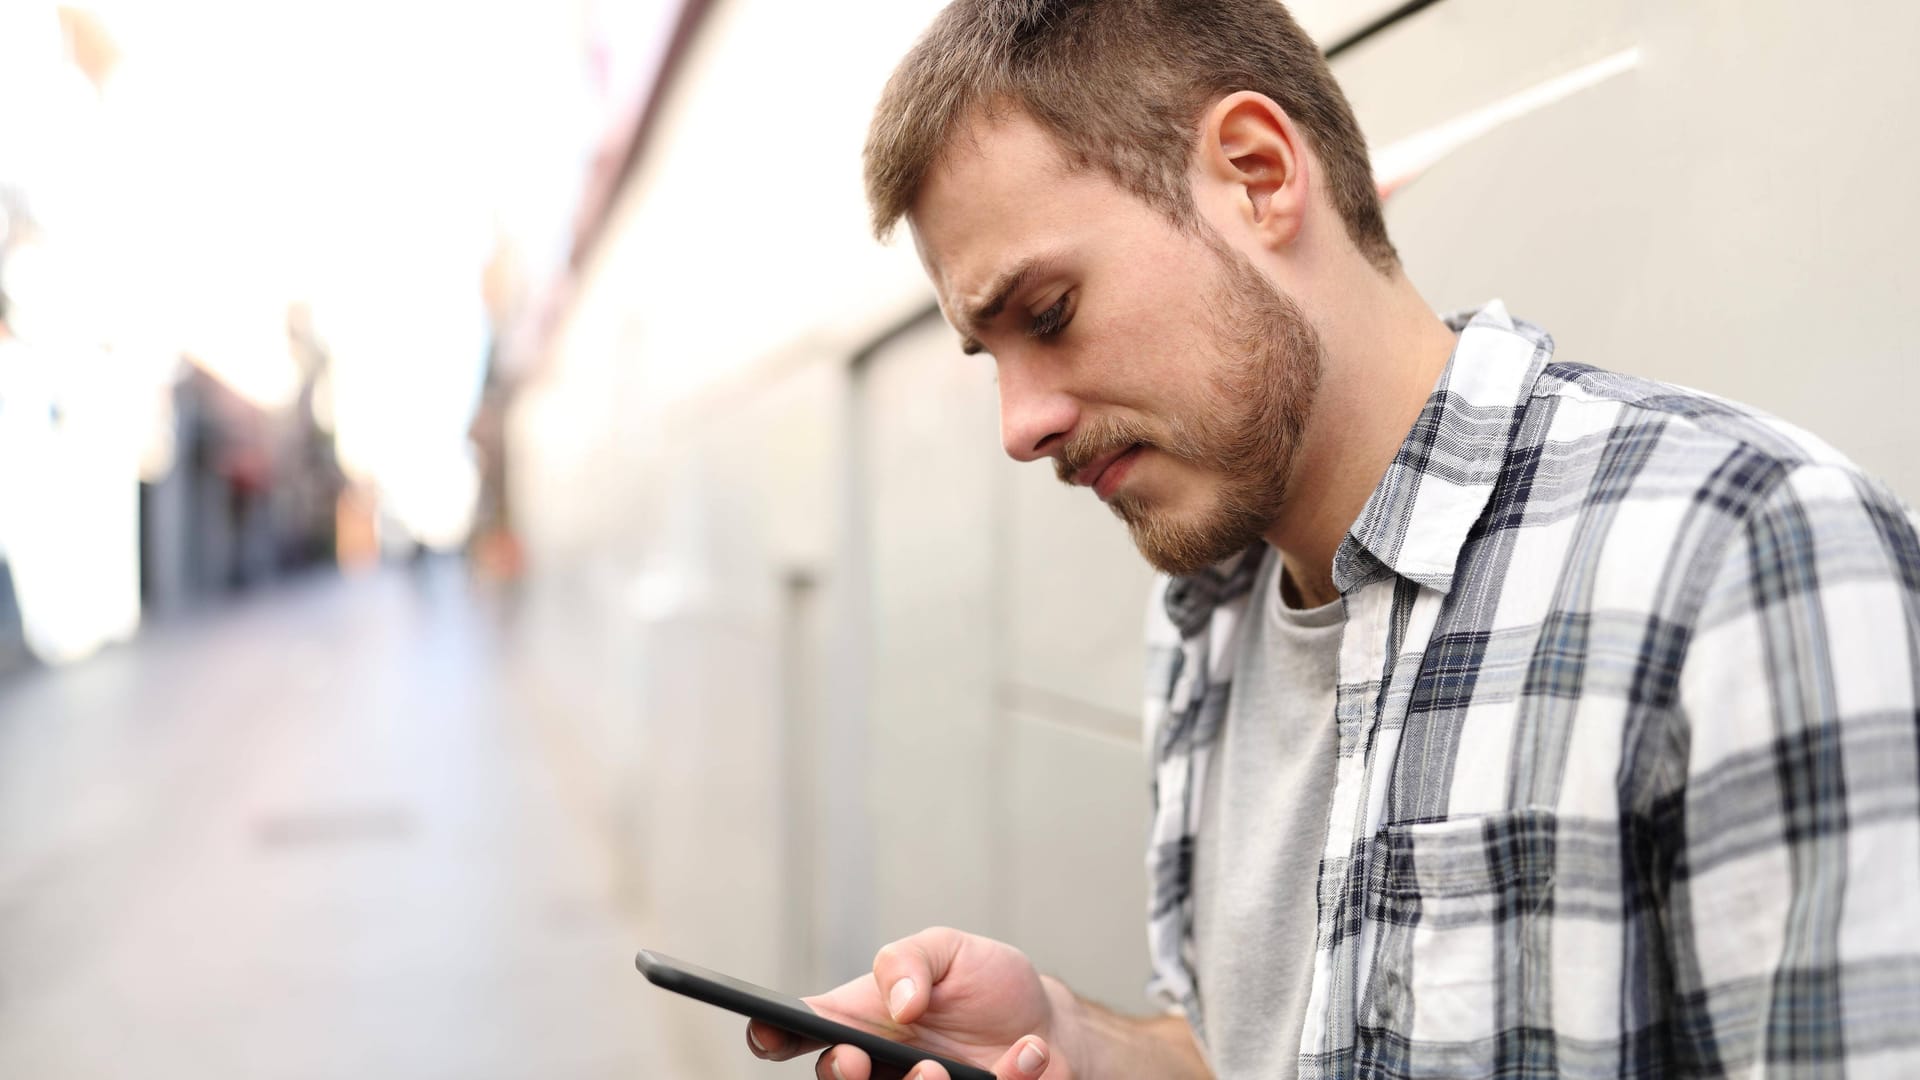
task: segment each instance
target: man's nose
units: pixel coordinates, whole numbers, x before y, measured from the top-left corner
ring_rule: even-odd
[[[1034,377],[1035,373],[1004,362],[1000,367],[999,397],[1003,446],[1007,454],[1016,461],[1029,462],[1053,455],[1072,430],[1078,418],[1078,404],[1073,396]]]

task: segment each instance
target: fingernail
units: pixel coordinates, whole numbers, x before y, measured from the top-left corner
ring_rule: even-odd
[[[830,1062],[830,1070],[835,1080],[846,1080],[838,1064],[837,1060]]]
[[[768,1053],[767,1049],[758,1039],[755,1035],[750,1025],[746,1034],[750,1043],[756,1052],[762,1055]]]
[[[1022,1072],[1030,1074],[1037,1074],[1045,1064],[1045,1055],[1034,1041],[1028,1041],[1023,1048],[1018,1056],[1017,1063]]]
[[[889,1008],[894,1019],[898,1020],[905,1006],[912,1001],[916,989],[913,980],[909,978],[904,978],[896,982],[889,995]]]

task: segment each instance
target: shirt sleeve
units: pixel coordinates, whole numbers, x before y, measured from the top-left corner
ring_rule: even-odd
[[[1180,816],[1163,803],[1164,790],[1160,777],[1167,748],[1161,741],[1171,715],[1174,686],[1182,664],[1182,637],[1166,611],[1166,592],[1172,580],[1165,574],[1156,574],[1148,594],[1144,620],[1146,655],[1143,718],[1143,744],[1148,765],[1151,819],[1145,862],[1148,892],[1147,939],[1151,968],[1145,996],[1164,1013],[1187,1015],[1186,1003],[1192,992],[1192,980],[1183,960],[1184,925],[1179,902],[1186,889],[1183,855],[1190,849]]]
[[[1665,914],[1673,974],[1672,1045],[1688,1074],[1920,1075],[1920,724],[1920,548],[1913,515],[1886,491],[1849,469],[1825,464],[1798,466],[1738,522],[1711,577],[1679,674],[1679,747],[1686,769],[1667,810],[1676,837]]]

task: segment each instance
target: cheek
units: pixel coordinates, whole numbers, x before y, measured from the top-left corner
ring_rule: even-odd
[[[1206,352],[1203,339],[1178,314],[1162,310],[1136,308],[1126,314],[1101,320],[1098,332],[1082,338],[1075,351],[1075,364],[1083,369],[1084,383],[1100,400],[1154,414],[1177,410],[1204,378],[1213,357]]]
[[[1128,491],[1142,506],[1174,519],[1207,516],[1217,503],[1222,477],[1208,462],[1185,459],[1163,451],[1144,459],[1128,479]]]
[[[1148,413],[1164,411],[1192,393],[1219,359],[1212,348],[1213,324],[1208,302],[1206,263],[1198,262],[1186,244],[1167,243],[1135,246],[1125,259],[1116,259],[1108,272],[1087,280],[1076,324],[1083,333],[1074,354],[1084,366],[1088,385],[1102,397],[1117,404],[1135,404]]]

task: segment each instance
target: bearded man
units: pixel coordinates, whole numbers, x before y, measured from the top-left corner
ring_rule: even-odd
[[[991,353],[999,375],[1004,451],[1093,489],[1162,572],[1150,652],[1149,739],[1154,768],[1149,941],[1164,1016],[1125,1018],[1082,1000],[1007,945],[945,928],[882,948],[870,974],[816,999],[821,1006],[1010,1078],[1920,1073],[1920,668],[1920,536],[1900,502],[1815,437],[1725,400],[1573,363],[1499,304],[1437,318],[1402,272],[1382,220],[1363,139],[1321,55],[1274,0],[958,0],[943,13],[889,82],[866,147],[868,191],[881,234],[903,218],[965,351]],[[845,1045],[820,1055],[821,1078],[868,1080],[871,1062]],[[747,1033],[758,1054],[781,1059],[816,1048],[758,1023]]]

